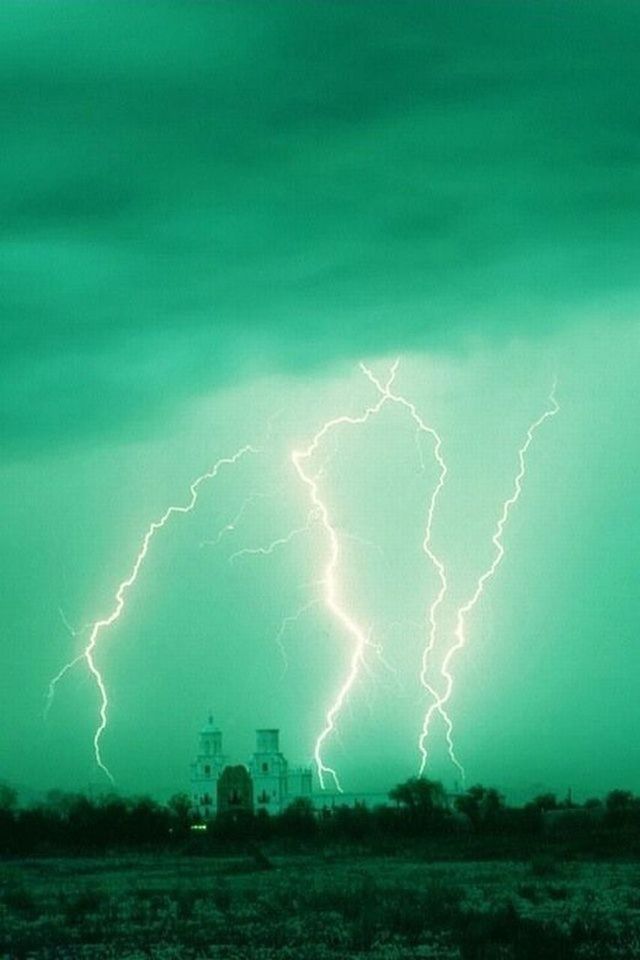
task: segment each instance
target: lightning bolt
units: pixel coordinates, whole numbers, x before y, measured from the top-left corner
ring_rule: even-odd
[[[132,567],[126,578],[119,583],[114,598],[115,604],[107,616],[92,623],[88,642],[82,653],[64,666],[50,682],[48,701],[50,706],[57,684],[68,671],[81,660],[85,661],[97,687],[100,699],[99,714],[99,722],[93,737],[93,746],[96,763],[113,784],[114,779],[110,771],[103,761],[101,750],[101,739],[108,722],[108,710],[109,702],[107,690],[102,676],[95,663],[94,656],[102,634],[119,619],[125,606],[127,593],[135,583],[148,552],[151,541],[158,530],[162,529],[173,515],[190,513],[197,503],[199,488],[205,481],[214,479],[222,467],[234,464],[248,453],[258,453],[257,449],[250,445],[245,445],[231,456],[219,459],[210,470],[197,477],[189,486],[190,497],[185,505],[171,505],[160,518],[151,522],[143,537]]]
[[[386,671],[394,676],[397,685],[401,689],[401,684],[398,675],[398,671],[386,657],[384,654],[384,647],[381,641],[372,639],[374,632],[373,626],[368,632],[367,641],[367,646],[373,650],[379,662]],[[363,664],[369,676],[373,677],[373,672],[369,667],[366,660],[363,657]]]
[[[451,695],[453,687],[453,677],[450,671],[450,664],[455,653],[465,646],[467,640],[465,630],[467,615],[472,611],[483,594],[486,584],[494,575],[501,563],[505,553],[502,538],[511,510],[520,497],[522,489],[522,484],[526,471],[526,455],[536,432],[543,423],[557,414],[560,410],[555,394],[557,384],[554,380],[548,399],[549,405],[545,410],[528,428],[524,442],[518,451],[518,470],[515,477],[513,491],[503,504],[492,539],[495,549],[494,559],[490,565],[479,577],[474,591],[470,598],[458,608],[453,643],[445,655],[440,672],[445,681],[445,691],[429,707],[425,715],[419,745],[422,756],[420,771],[422,776],[427,760],[427,751],[426,746],[431,720],[436,710],[444,716],[443,709]],[[450,719],[447,725],[447,737],[450,758],[462,773],[464,781],[464,770],[455,757],[452,738],[452,727]]]
[[[292,529],[285,535],[276,539],[265,545],[238,550],[229,557],[230,562],[244,556],[269,556],[281,546],[287,545],[296,537],[310,531],[319,518],[317,511],[313,509],[309,513],[307,521],[303,526]],[[308,611],[321,603],[320,598],[314,598],[283,618],[274,639],[283,660],[283,668],[280,679],[284,678],[288,669],[288,658],[283,639],[290,625],[298,621]],[[374,650],[379,661],[389,672],[397,674],[396,670],[386,659],[383,654],[383,646],[381,642],[373,642],[369,634],[366,644]],[[378,543],[342,531],[343,538],[348,539],[376,550],[384,557],[384,552]],[[325,475],[324,468],[316,474],[316,481]],[[313,586],[322,585],[322,581],[314,581]]]
[[[238,524],[243,517],[247,509],[254,503],[259,500],[268,498],[272,494],[264,493],[255,493],[248,496],[242,503],[239,509],[232,519],[222,526],[219,530],[215,538],[201,541],[200,546],[217,546],[226,535],[236,530]]]
[[[287,545],[298,536],[309,531],[318,518],[318,514],[316,510],[311,510],[308,515],[306,523],[299,527],[292,529],[289,533],[282,537],[276,539],[267,545],[258,547],[244,548],[234,552],[229,558],[229,562],[233,562],[243,556],[252,555],[256,555],[269,556],[281,546]]]
[[[64,611],[61,607],[58,607],[58,612],[63,623],[70,635],[74,638],[79,636],[88,629],[89,624],[85,624],[79,629],[75,628],[69,621]]]
[[[337,578],[337,572],[341,556],[340,542],[337,531],[332,522],[327,504],[322,498],[319,487],[319,477],[307,472],[305,466],[330,432],[341,426],[361,426],[378,413],[389,399],[388,393],[382,392],[377,403],[366,408],[360,416],[343,415],[326,421],[305,447],[291,451],[291,461],[300,480],[307,490],[312,509],[317,511],[318,518],[328,541],[329,551],[321,583],[324,589],[324,601],[327,608],[354,642],[348,673],[325,717],[325,725],[315,743],[314,756],[321,788],[325,789],[325,776],[331,777],[338,791],[343,792],[336,770],[323,762],[323,745],[335,728],[337,718],[347,697],[357,678],[364,651],[368,641],[367,632],[348,611],[344,604]],[[392,366],[385,389],[390,388],[395,378],[399,361],[396,360]]]
[[[433,698],[434,708],[438,710],[445,724],[446,735],[452,760],[464,777],[464,771],[455,757],[452,740],[452,723],[436,691],[428,681],[427,673],[429,658],[435,646],[437,633],[437,612],[443,601],[447,591],[448,585],[444,563],[434,552],[431,545],[433,522],[439,496],[445,484],[448,470],[442,454],[442,441],[438,432],[421,417],[414,403],[408,400],[403,396],[391,391],[391,383],[384,387],[364,363],[360,363],[360,368],[379,391],[390,400],[406,409],[416,426],[416,442],[422,470],[425,471],[424,459],[418,437],[426,434],[433,442],[433,453],[439,469],[439,476],[435,487],[428,502],[426,524],[422,544],[423,551],[435,569],[439,582],[439,589],[428,610],[428,637],[422,653],[420,677],[421,684]],[[427,756],[423,753],[423,760],[420,770],[422,775]],[[422,751],[422,742],[418,743]]]
[[[46,720],[52,705],[55,694],[55,689],[58,683],[64,676],[71,669],[85,657],[83,651],[72,660],[64,665],[60,671],[49,681],[43,712],[43,719]],[[62,608],[60,606],[58,610],[61,620],[71,636],[74,639],[82,635],[92,624],[85,624],[79,629],[74,628],[67,618]]]
[[[285,634],[290,626],[295,623],[306,613],[320,603],[320,600],[316,598],[309,601],[300,607],[293,613],[288,615],[283,618],[274,639],[275,644],[277,645],[281,654],[283,662],[283,669],[281,675],[281,680],[285,676],[288,669],[288,659],[286,650],[283,640]]]
[[[86,658],[84,651],[65,664],[57,674],[49,681],[43,714],[43,719],[47,719],[50,710],[53,702],[57,685],[68,672],[81,661]]]
[[[343,791],[335,769],[327,765],[323,759],[323,746],[336,727],[336,721],[357,678],[366,646],[372,645],[366,631],[349,613],[345,607],[337,579],[337,572],[341,555],[340,543],[337,531],[331,520],[328,508],[321,495],[317,478],[306,471],[304,466],[314,454],[329,432],[342,425],[361,425],[378,413],[386,403],[392,402],[406,409],[416,425],[417,430],[430,436],[434,442],[434,454],[440,468],[438,483],[429,501],[426,530],[422,545],[424,551],[436,568],[441,581],[441,588],[432,608],[432,628],[435,636],[435,613],[446,592],[446,576],[444,566],[431,549],[431,530],[438,497],[445,480],[447,469],[441,453],[441,439],[435,430],[423,420],[413,403],[392,390],[400,361],[396,360],[384,385],[363,362],[360,368],[380,394],[378,403],[368,407],[359,417],[343,416],[327,421],[304,448],[292,451],[291,458],[295,469],[302,483],[306,486],[311,504],[317,511],[329,544],[329,554],[322,581],[325,591],[325,605],[354,642],[348,673],[325,717],[325,724],[316,741],[314,755],[321,787],[325,787],[325,776],[331,777],[337,789]],[[436,700],[437,694],[426,682],[426,658],[431,647],[427,645],[423,659],[422,682]]]

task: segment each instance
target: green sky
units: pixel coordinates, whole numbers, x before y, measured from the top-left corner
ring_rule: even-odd
[[[327,543],[317,528],[268,557],[228,559],[233,550],[266,542],[305,522],[307,505],[288,458],[330,415],[357,414],[376,396],[356,366],[364,357],[380,372],[400,355],[399,385],[440,432],[450,471],[432,536],[451,573],[451,592],[442,610],[442,643],[450,636],[455,610],[491,558],[491,533],[517,468],[516,452],[558,374],[561,413],[536,436],[523,493],[505,535],[506,559],[469,624],[470,644],[455,662],[456,688],[451,703],[457,743],[471,780],[495,783],[515,797],[542,787],[590,795],[618,785],[640,790],[638,600],[637,401],[640,216],[640,6],[625,2],[531,2],[475,0],[405,2],[39,2],[6,0],[0,9],[2,298],[0,404],[3,641],[0,647],[0,777],[33,789],[101,784],[91,752],[97,692],[81,667],[64,678],[46,724],[40,716],[49,679],[83,644],[62,625],[59,607],[75,627],[107,614],[148,522],[187,497],[191,479],[248,441],[264,448],[204,489],[198,510],[160,531],[122,619],[106,637],[98,657],[112,700],[104,754],[122,790],[170,793],[183,787],[197,728],[211,706],[234,759],[246,758],[256,725],[279,725],[289,758],[305,762],[348,662],[350,641],[320,604],[287,632],[288,670],[274,641],[281,620],[315,597]],[[388,410],[362,430],[341,430],[317,456],[325,493],[344,541],[344,597],[385,651],[391,671],[373,657],[355,688],[327,753],[348,788],[381,787],[416,772],[416,736],[426,702],[417,680],[425,614],[438,583],[420,551],[426,501],[438,477],[428,443],[422,469],[411,425],[399,410]],[[439,728],[434,728],[431,773],[452,783]],[[241,523],[214,547],[205,545],[254,493]]]

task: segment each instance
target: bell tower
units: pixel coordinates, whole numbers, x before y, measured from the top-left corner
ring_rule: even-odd
[[[287,793],[287,779],[288,765],[285,758],[279,749],[279,729],[258,729],[256,733],[256,750],[252,756],[249,766],[254,789],[254,808],[258,810],[263,809],[271,814],[280,813]]]
[[[193,806],[202,816],[206,818],[216,813],[217,805],[217,784],[220,774],[228,762],[222,751],[222,732],[214,724],[212,715],[209,715],[208,722],[200,731],[197,757],[191,765],[191,794]]]

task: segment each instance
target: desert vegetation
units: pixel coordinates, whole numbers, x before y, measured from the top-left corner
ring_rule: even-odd
[[[389,805],[375,809],[339,807],[317,811],[299,800],[277,818],[240,812],[200,824],[193,818],[187,798],[178,794],[166,806],[147,799],[98,798],[53,794],[40,804],[22,808],[6,786],[0,794],[0,959],[42,960],[81,957],[174,960],[238,958],[316,960],[327,958],[498,960],[640,958],[640,805],[632,794],[619,790],[580,806],[544,794],[522,808],[509,808],[497,791],[476,785],[451,802],[437,784],[413,778],[391,791]]]
[[[130,857],[107,859],[54,859],[5,862],[0,869],[0,957],[178,958],[311,958],[369,957],[373,960],[414,957],[471,960],[495,957],[534,960],[541,958],[640,958],[640,870],[632,863],[599,864],[543,862],[431,863],[403,857],[359,857],[344,855],[273,857],[267,870],[251,856],[227,858]]]

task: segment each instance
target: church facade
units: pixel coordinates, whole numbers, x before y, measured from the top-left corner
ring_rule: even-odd
[[[291,768],[279,747],[279,729],[260,729],[256,731],[256,748],[246,766],[232,766],[223,751],[222,734],[210,718],[199,734],[198,753],[191,767],[191,795],[193,808],[205,819],[221,811],[240,809],[264,810],[270,814],[280,813],[293,801],[302,797],[312,799],[312,768]]]

